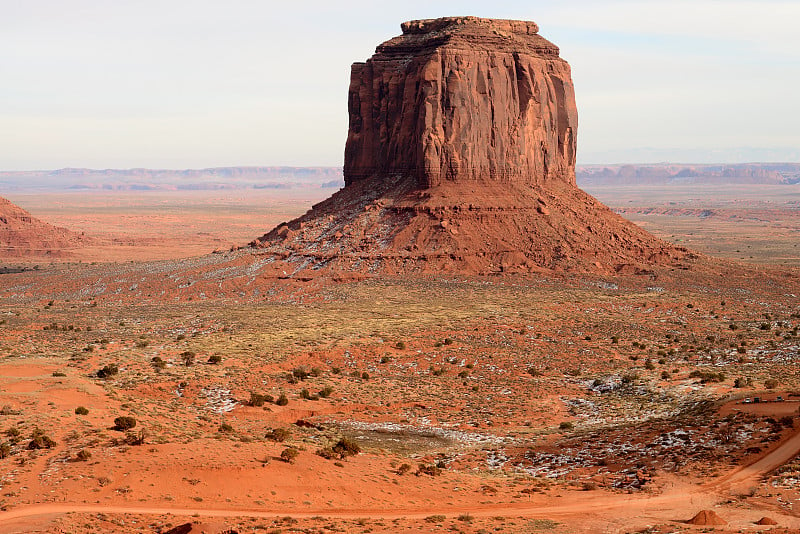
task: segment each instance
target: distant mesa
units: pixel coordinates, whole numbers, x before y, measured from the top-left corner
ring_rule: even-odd
[[[60,227],[53,226],[34,217],[28,212],[4,198],[0,198],[0,259],[16,258],[57,257],[68,255],[68,249],[74,248],[86,243],[88,239],[82,235]]]
[[[563,271],[594,272],[646,272],[653,264],[683,266],[695,256],[659,240],[615,214],[576,186],[575,169],[578,119],[570,67],[561,57],[557,46],[540,36],[534,22],[461,17],[403,22],[402,34],[378,46],[374,57],[352,66],[348,100],[349,130],[345,148],[344,188],[299,218],[279,226],[250,244],[283,261],[287,275],[323,269],[369,273],[441,272],[487,274],[503,272]]]

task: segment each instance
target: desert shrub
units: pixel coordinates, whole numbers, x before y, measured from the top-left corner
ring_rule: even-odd
[[[760,330],[765,331],[767,331],[771,329],[771,325],[768,323],[762,323],[760,326]]]
[[[336,453],[335,453],[331,447],[326,447],[316,451],[317,455],[327,460],[331,460],[337,457]]]
[[[281,393],[275,402],[276,405],[280,406],[284,406],[288,405],[289,401],[288,398],[285,393]]]
[[[396,471],[398,475],[404,475],[411,471],[411,465],[407,463],[403,463],[398,467]]]
[[[138,432],[127,432],[125,436],[124,441],[127,445],[135,446],[139,446],[144,444],[147,436],[147,432],[143,429]]]
[[[748,381],[746,378],[742,377],[738,377],[734,380],[733,387],[736,388],[742,388],[747,386],[748,385]]]
[[[78,415],[88,415],[89,411],[86,407],[80,406],[75,409],[74,413]]]
[[[160,370],[166,368],[166,363],[162,358],[158,356],[154,356],[151,360],[152,365],[153,365],[156,370]]]
[[[318,377],[322,375],[323,373],[322,369],[321,369],[317,367],[312,367],[311,371],[309,372],[310,376],[314,377]]]
[[[392,359],[388,356],[382,356],[380,360],[380,363],[383,364],[389,363],[391,360]]]
[[[11,426],[6,432],[6,435],[12,438],[19,437],[21,433],[20,430],[16,427]]]
[[[568,421],[564,421],[559,424],[559,429],[562,430],[571,430],[574,428],[574,424],[572,422]]]
[[[29,443],[28,448],[30,450],[45,449],[49,449],[56,445],[56,442],[48,436],[44,434],[41,430],[38,429],[34,431],[32,439]]]
[[[339,440],[332,448],[333,451],[339,455],[341,459],[359,454],[361,452],[361,448],[359,444],[353,440],[345,437]]]
[[[431,374],[434,376],[440,376],[444,375],[446,371],[445,370],[444,368],[431,368]]]
[[[655,370],[655,365],[651,360],[647,360],[645,364],[645,369],[650,370]]]
[[[276,428],[266,432],[265,439],[275,442],[283,442],[287,440],[291,435],[290,430],[283,428]]]
[[[399,350],[404,350],[408,347],[406,347],[406,343],[402,341],[398,341],[395,345],[395,348]]]
[[[471,515],[467,513],[466,513],[459,515],[457,518],[458,521],[467,522],[471,522],[473,519]]]
[[[420,463],[418,466],[416,474],[418,476],[422,475],[437,476],[441,474],[441,469],[435,465],[431,465]]]
[[[280,453],[280,459],[286,462],[291,464],[295,462],[296,459],[299,455],[299,451],[295,448],[289,447],[285,449]]]
[[[119,367],[115,364],[108,364],[96,372],[97,377],[105,379],[105,378],[109,378],[119,373]]]
[[[218,364],[222,362],[222,357],[219,355],[210,355],[207,361],[208,364],[214,365]]]
[[[75,460],[78,461],[87,461],[91,458],[91,454],[88,450],[84,449],[81,449],[76,455]]]
[[[185,366],[190,366],[194,363],[195,359],[195,353],[191,351],[185,351],[180,354],[181,359],[183,362]]]
[[[52,374],[53,377],[65,377],[67,376],[66,373],[65,373],[61,371],[54,371]]]
[[[452,339],[448,337],[443,340],[443,344],[446,345],[451,345],[453,344],[453,340]]]
[[[137,348],[145,348],[149,345],[149,341],[148,340],[140,339],[135,344]]]
[[[315,395],[311,395],[309,391],[305,388],[301,390],[300,395],[301,398],[307,400],[319,400],[319,397]]]
[[[328,398],[333,393],[334,389],[334,388],[330,386],[327,386],[318,392],[318,396],[321,398]]]
[[[226,433],[231,433],[235,430],[231,424],[223,422],[218,428],[219,432]]]
[[[365,372],[362,372],[360,377],[364,380],[369,380],[370,378],[370,376],[368,372],[364,371]]]
[[[769,389],[773,389],[777,387],[779,382],[775,379],[766,379],[764,383],[765,388]]]
[[[131,416],[120,416],[115,418],[114,423],[114,429],[120,431],[124,431],[129,430],[133,428],[138,424],[135,418]]]
[[[248,405],[255,407],[262,407],[265,403],[273,401],[273,397],[270,395],[251,392],[249,400]]]
[[[2,459],[6,458],[11,455],[12,447],[11,449],[11,444],[7,442],[3,442],[5,443],[0,444],[0,459]]]
[[[531,367],[527,369],[527,373],[533,377],[537,377],[543,375],[542,371],[534,367]]]
[[[438,515],[433,515],[425,517],[425,521],[431,523],[438,523],[443,522],[447,519],[445,515],[440,515],[436,514]]]
[[[333,374],[337,374],[337,375],[341,373],[341,368],[335,366],[331,368],[331,373]]]
[[[725,380],[725,374],[721,372],[715,372],[707,371],[695,370],[690,373],[690,378],[699,378],[701,381],[701,383],[716,382],[721,382]]]
[[[467,370],[463,370],[458,373],[458,377],[464,379],[462,378],[466,378],[469,376],[469,372]]]
[[[671,378],[671,376],[670,372],[665,370],[661,372],[661,379],[663,380],[667,380]]]
[[[296,379],[300,380],[304,380],[310,376],[310,373],[306,369],[302,367],[297,367],[299,368],[294,368],[291,372],[291,376]]]

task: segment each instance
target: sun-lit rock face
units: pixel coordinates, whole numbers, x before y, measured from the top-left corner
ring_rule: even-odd
[[[287,277],[313,278],[321,273],[407,274],[412,273],[496,274],[550,271],[649,273],[653,265],[685,268],[692,255],[658,239],[619,216],[575,185],[577,113],[569,65],[559,57],[559,48],[538,35],[538,26],[532,22],[453,17],[403,23],[403,34],[379,45],[373,58],[352,67],[349,101],[350,125],[345,151],[345,187],[298,219],[282,224],[250,244],[270,256],[276,271]]]
[[[577,113],[569,64],[559,57],[559,48],[539,35],[534,22],[459,17],[402,23],[402,34],[378,46],[372,59],[352,65],[349,99],[350,126],[345,152],[344,172],[346,185],[364,179],[381,180],[388,175],[412,176],[420,188],[434,187],[445,182],[520,182],[537,185],[552,180],[574,183]]]

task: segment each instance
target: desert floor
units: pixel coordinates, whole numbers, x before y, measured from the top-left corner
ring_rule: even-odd
[[[663,270],[642,276],[601,277],[583,274],[553,276],[372,278],[346,283],[297,284],[260,278],[258,252],[228,250],[303,212],[319,198],[233,192],[179,196],[119,193],[33,195],[10,198],[39,218],[96,236],[102,244],[55,263],[42,258],[0,264],[0,393],[0,532],[163,532],[186,521],[201,524],[210,532],[481,532],[785,532],[800,528],[800,517],[794,508],[800,498],[800,353],[799,189],[750,188],[732,192],[709,188],[589,191],[655,234],[723,259],[702,273]],[[702,510],[714,510],[728,525],[695,525],[686,521]],[[765,515],[778,526],[755,525]]]

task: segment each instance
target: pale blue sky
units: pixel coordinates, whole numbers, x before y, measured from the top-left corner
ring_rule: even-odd
[[[237,165],[341,165],[347,128],[346,102],[350,63],[368,58],[378,43],[398,34],[401,21],[450,15],[469,15],[536,20],[543,36],[555,42],[572,66],[579,107],[579,162],[713,161],[800,160],[800,33],[800,1],[675,0],[543,1],[440,1],[408,0],[394,4],[370,1],[136,0],[0,0],[0,170],[17,170],[71,167],[112,168],[190,168]]]

